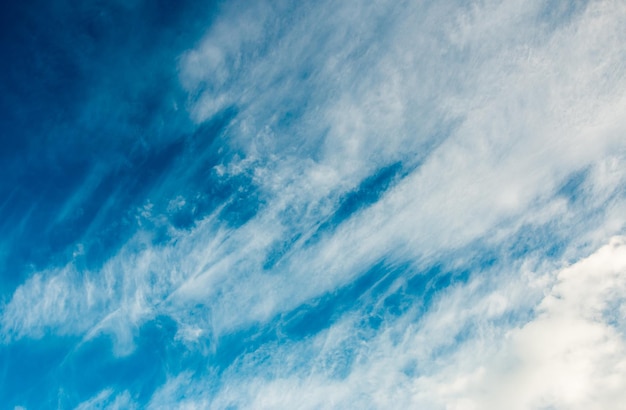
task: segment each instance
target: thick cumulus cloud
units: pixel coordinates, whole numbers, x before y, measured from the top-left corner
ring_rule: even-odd
[[[480,367],[474,380],[468,382],[468,393],[474,397],[475,408],[540,408],[545,407],[582,409],[587,408],[618,408],[625,398],[621,387],[626,381],[626,346],[624,337],[626,284],[626,243],[623,237],[616,237],[589,257],[559,272],[555,284],[536,309],[536,317],[522,327],[507,332],[503,347],[491,361]]]
[[[43,387],[64,406],[178,408],[386,408],[403,406],[433,408],[613,408],[620,402],[624,375],[624,237],[626,206],[626,76],[622,67],[626,57],[626,7],[619,0],[549,6],[540,1],[508,1],[466,3],[390,2],[233,2],[215,10],[201,39],[181,48],[173,62],[177,91],[186,95],[173,101],[171,90],[153,98],[168,99],[174,109],[157,109],[162,139],[141,138],[142,152],[101,162],[61,203],[48,232],[93,200],[102,205],[58,263],[27,271],[3,301],[0,329],[5,351],[59,337],[67,343]],[[85,357],[97,357],[93,369],[107,374],[92,382],[54,381],[56,374],[72,376]],[[109,242],[98,230],[114,223],[125,232]],[[132,383],[122,375],[142,367]],[[185,108],[188,123],[178,117]]]

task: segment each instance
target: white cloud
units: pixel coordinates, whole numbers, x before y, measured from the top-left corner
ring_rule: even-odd
[[[103,332],[115,335],[117,355],[131,353],[135,328],[158,313],[172,316],[182,325],[178,337],[191,343],[198,337],[216,337],[255,322],[265,322],[314,298],[349,283],[381,259],[409,261],[418,266],[431,264],[480,240],[497,249],[524,226],[554,224],[554,234],[567,243],[570,260],[624,229],[625,134],[626,84],[622,68],[626,52],[625,7],[620,1],[594,2],[564,22],[537,30],[542,2],[503,1],[474,3],[470,6],[385,2],[327,2],[301,8],[271,8],[265,2],[243,12],[233,5],[197,47],[181,56],[181,81],[191,95],[201,95],[190,107],[191,116],[200,123],[230,104],[240,109],[237,117],[225,132],[231,146],[243,154],[218,168],[222,177],[249,171],[267,201],[258,214],[241,227],[228,228],[219,221],[219,210],[187,231],[171,229],[172,241],[154,246],[146,232],[139,232],[97,272],[78,272],[74,265],[38,273],[19,287],[2,310],[2,333],[6,342],[23,337],[39,337],[48,332],[93,336]],[[250,382],[250,398],[271,406],[285,394],[304,408],[334,398],[337,406],[360,402],[365,406],[384,406],[392,390],[408,404],[435,399],[423,396],[431,387],[444,398],[458,394],[460,407],[485,399],[467,390],[492,371],[448,378],[458,383],[443,384],[434,376],[413,381],[398,369],[411,360],[425,361],[431,354],[426,346],[445,346],[462,325],[482,315],[497,317],[533,304],[538,291],[513,291],[511,285],[487,296],[471,288],[451,289],[448,308],[441,301],[411,336],[415,325],[408,316],[399,322],[410,330],[398,352],[390,330],[381,334],[372,358],[338,386],[321,376]],[[316,244],[304,245],[339,206],[340,198],[381,167],[401,160],[412,172],[369,208],[357,212],[333,230],[321,232]],[[555,193],[570,175],[584,168],[590,171],[582,185],[586,203],[579,209]],[[580,318],[562,325],[597,331],[591,339],[571,339],[583,347],[614,336]],[[274,246],[292,242],[279,263],[266,272],[262,264]],[[543,332],[548,324],[540,321],[509,336]],[[200,304],[207,308],[201,317],[190,315],[188,307]],[[353,397],[354,391],[368,391],[382,385],[374,396]],[[535,352],[520,352],[524,361],[541,361]],[[185,205],[184,197],[170,200],[170,211]],[[233,391],[215,399],[228,401],[241,392]],[[499,336],[503,330],[488,326],[481,330]],[[157,218],[152,209],[145,208],[143,218]],[[410,353],[411,345],[423,345],[422,352]],[[611,354],[599,351],[602,361]],[[186,176],[183,168],[174,177]],[[329,345],[345,336],[334,336]]]
[[[626,398],[622,387],[626,382],[626,340],[618,328],[625,325],[626,317],[618,313],[626,300],[626,241],[624,237],[617,237],[589,257],[561,271],[557,276],[557,282],[536,309],[536,317],[524,326],[512,330],[505,335],[503,346],[493,355],[479,358],[482,362],[477,372],[469,377],[467,384],[457,394],[465,398],[464,402],[472,405],[463,408],[498,409],[504,407],[515,409],[550,408],[577,409],[601,408],[606,409],[617,409]],[[469,350],[460,354],[472,354]]]
[[[528,409],[551,408],[576,409],[618,409],[625,399],[622,387],[626,381],[626,334],[620,330],[626,323],[626,237],[616,237],[591,255],[553,274],[528,271],[526,264],[518,265],[513,271],[503,272],[497,266],[490,280],[479,278],[443,292],[424,317],[416,321],[413,310],[384,328],[373,338],[360,338],[359,318],[362,312],[354,312],[313,338],[276,346],[242,356],[222,377],[221,388],[210,395],[211,377],[196,379],[190,373],[173,378],[158,391],[150,403],[153,409],[177,403],[183,408],[224,408],[230,406],[241,408],[387,408],[399,406],[438,409]],[[534,309],[529,317],[523,312]]]
[[[137,408],[136,404],[132,400],[129,393],[127,391],[117,394],[115,394],[113,389],[110,388],[103,390],[93,397],[79,404],[74,410],[89,410],[98,409],[121,410],[125,409],[129,410]]]

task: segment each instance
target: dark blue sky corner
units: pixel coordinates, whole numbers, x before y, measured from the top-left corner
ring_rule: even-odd
[[[173,108],[185,106],[185,94],[178,84],[177,57],[189,44],[202,36],[214,13],[209,3],[189,2],[184,5],[174,1],[137,2],[127,7],[123,3],[77,2],[2,2],[4,21],[0,46],[5,57],[0,65],[0,103],[3,108],[0,118],[2,125],[0,157],[5,172],[0,180],[0,192],[6,199],[0,210],[3,216],[0,228],[7,248],[0,261],[4,272],[12,272],[8,281],[15,284],[22,281],[24,272],[64,263],[73,252],[74,243],[86,240],[87,252],[94,266],[104,259],[132,233],[130,212],[148,198],[184,150],[186,136],[196,129],[183,110]],[[92,237],[84,238],[85,232],[91,233]]]

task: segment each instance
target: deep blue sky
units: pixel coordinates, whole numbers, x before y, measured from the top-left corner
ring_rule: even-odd
[[[0,9],[0,408],[145,408],[511,408],[614,408],[624,397],[619,385],[626,380],[625,308],[626,146],[625,8],[619,1],[567,2],[547,7],[540,2],[323,2],[99,1],[57,1],[1,2]]]

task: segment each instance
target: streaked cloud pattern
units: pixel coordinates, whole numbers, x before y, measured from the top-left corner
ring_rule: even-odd
[[[431,2],[427,1],[144,1],[62,1],[3,4],[1,93],[0,264],[0,401],[6,408],[115,409],[316,409],[320,408],[527,409],[618,409],[626,400],[626,108],[626,3],[616,0],[553,2],[505,0]]]

